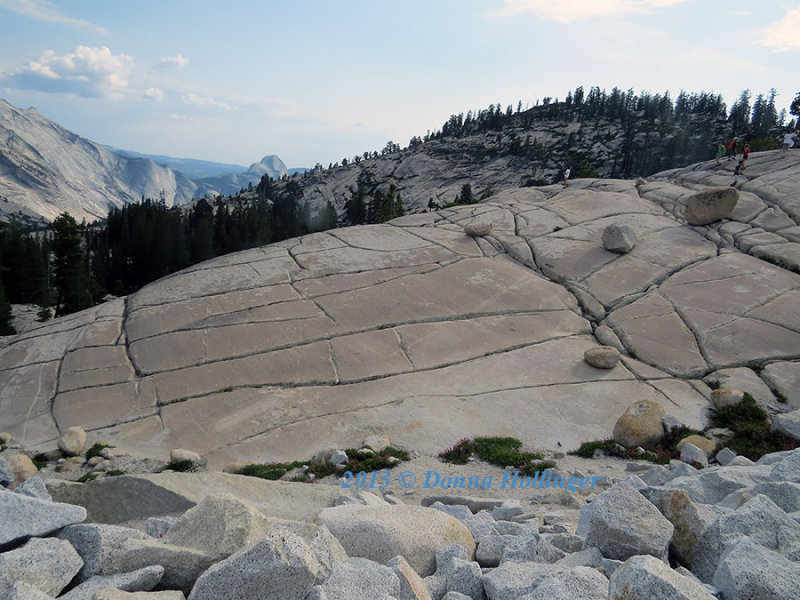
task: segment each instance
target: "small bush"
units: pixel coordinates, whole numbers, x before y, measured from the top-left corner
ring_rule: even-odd
[[[96,442],[91,448],[86,451],[85,456],[86,460],[90,459],[97,456],[101,456],[101,451],[105,448],[110,446],[109,444],[98,442]]]
[[[722,385],[720,381],[718,380],[712,380],[707,382],[708,387],[712,390],[716,390],[720,389]]]
[[[187,472],[192,470],[195,464],[190,460],[186,460],[182,460],[172,461],[167,464],[165,469],[180,472]]]
[[[99,475],[99,473],[95,472],[91,472],[85,474],[78,479],[77,482],[84,483],[95,480]]]
[[[113,469],[105,472],[106,476],[110,477],[117,476],[125,475],[127,471],[117,469]]]
[[[42,470],[47,466],[49,461],[47,455],[44,453],[38,453],[33,456],[31,460],[38,470]]]
[[[439,453],[439,458],[444,462],[455,464],[466,464],[473,452],[474,445],[471,439],[467,438],[463,438],[453,446]]]

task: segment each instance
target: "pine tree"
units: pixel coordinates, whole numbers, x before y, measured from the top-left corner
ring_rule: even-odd
[[[91,284],[82,247],[83,237],[82,227],[67,213],[63,213],[56,218],[51,226],[53,233],[52,251],[53,255],[53,279],[57,295],[55,315],[60,316],[81,310],[94,305],[90,289]]]
[[[0,336],[12,335],[16,333],[16,332],[12,324],[12,319],[11,306],[6,297],[4,288],[0,280]]]

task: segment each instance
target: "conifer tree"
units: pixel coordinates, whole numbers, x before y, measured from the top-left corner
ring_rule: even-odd
[[[81,310],[94,305],[90,289],[91,284],[82,247],[83,237],[82,227],[76,222],[72,216],[65,212],[55,219],[51,226],[53,233],[52,251],[53,255],[53,281],[57,295],[55,315],[60,316]]]
[[[16,332],[12,324],[12,319],[11,306],[6,297],[4,288],[0,280],[0,336],[12,335]]]

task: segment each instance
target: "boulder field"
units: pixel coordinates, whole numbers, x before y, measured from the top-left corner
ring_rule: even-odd
[[[800,405],[800,153],[773,151],[751,155],[735,206],[727,217],[702,226],[690,226],[684,217],[687,201],[699,191],[732,184],[732,173],[712,161],[634,181],[584,179],[557,186],[502,189],[478,204],[409,215],[384,224],[336,229],[213,259],[153,283],[132,294],[0,340],[0,427],[27,449],[49,449],[73,426],[83,427],[91,442],[102,438],[132,454],[166,457],[174,447],[200,452],[215,469],[237,460],[268,461],[306,459],[325,447],[352,447],[371,434],[387,435],[396,446],[432,456],[468,435],[508,435],[539,449],[576,448],[581,441],[609,437],[617,419],[633,402],[652,399],[679,421],[696,428],[705,425],[712,381],[750,393],[773,412],[789,413]],[[604,249],[603,234],[611,224],[635,233],[635,244],[625,253]],[[611,369],[588,365],[583,354],[600,343],[617,349],[622,356]]]

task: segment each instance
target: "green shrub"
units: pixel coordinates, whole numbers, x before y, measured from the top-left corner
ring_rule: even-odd
[[[48,457],[45,453],[38,453],[33,456],[31,460],[38,470],[42,470],[47,466],[49,462]]]
[[[91,472],[85,474],[78,479],[77,482],[84,483],[95,480],[99,475],[99,473],[95,472]]]
[[[171,470],[179,472],[187,472],[193,470],[194,464],[191,460],[185,459],[187,460],[178,460],[169,462],[166,466],[165,469]]]
[[[127,471],[117,469],[113,469],[105,472],[106,476],[110,477],[117,476],[125,475]]]
[[[105,448],[110,446],[109,444],[98,442],[96,442],[91,448],[86,451],[85,456],[86,460],[90,459],[97,456],[101,456],[101,451]]]
[[[455,464],[466,464],[473,452],[474,445],[471,439],[467,438],[463,438],[453,446],[439,453],[439,458],[444,462]]]
[[[720,408],[712,411],[710,422],[712,426],[726,428],[732,431],[733,435],[726,441],[726,445],[738,454],[753,460],[757,460],[765,454],[785,450],[790,450],[799,446],[800,442],[784,434],[772,431],[769,416],[766,411],[759,407],[752,395],[745,393],[743,399],[737,404]]]

